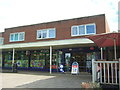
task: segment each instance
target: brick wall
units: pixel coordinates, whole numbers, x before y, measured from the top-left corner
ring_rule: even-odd
[[[0,37],[4,37],[4,32],[1,32],[0,35]]]
[[[71,36],[71,26],[75,25],[79,25],[86,24],[95,23],[96,25],[96,32],[97,34],[109,32],[109,28],[106,28],[106,26],[105,15],[103,14],[99,15],[86,17],[77,18],[73,19],[65,20],[50,22],[46,23],[36,24],[24,26],[15,27],[11,28],[5,29],[4,38],[4,42],[5,44],[16,43],[24,43],[31,42],[42,41],[55,40],[59,40],[70,39],[75,38],[79,38],[82,36],[72,37]],[[46,39],[38,40],[36,39],[37,31],[38,30],[42,29],[46,29],[49,28],[56,28],[56,38],[52,39]],[[25,40],[23,41],[17,42],[19,41],[15,42],[9,42],[9,39],[10,33],[14,33],[17,32],[25,32]]]

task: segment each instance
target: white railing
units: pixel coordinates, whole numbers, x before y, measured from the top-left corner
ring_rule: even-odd
[[[119,61],[101,61],[103,60],[99,61],[95,61],[93,58],[92,63],[92,79],[93,83],[97,81],[98,82],[102,83],[103,84],[119,84],[120,86],[120,58]]]

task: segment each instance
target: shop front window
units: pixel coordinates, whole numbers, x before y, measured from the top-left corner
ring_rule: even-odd
[[[57,52],[53,52],[52,61],[52,69],[57,69],[58,67],[58,56]]]
[[[27,56],[25,51],[16,51],[15,54],[14,59],[14,63],[17,63],[18,69],[19,67],[22,68],[28,68],[28,56]],[[13,57],[12,52],[6,52],[2,55],[5,57],[4,60],[4,66],[7,67],[12,67],[12,55]]]
[[[34,51],[31,56],[31,59],[30,66],[36,68],[44,68],[45,64],[45,53],[43,52],[38,51]]]
[[[50,66],[50,54],[49,50],[42,50],[38,51],[32,51],[31,56],[30,67],[35,68],[39,68],[44,69],[42,68],[47,69],[49,70]],[[58,69],[59,64],[61,64],[61,53],[58,52],[60,51],[54,51],[53,49],[52,58],[52,69]]]
[[[18,67],[23,68],[28,68],[28,57],[30,56],[26,55],[26,52],[28,51],[20,51],[18,52],[17,52],[15,56],[16,62],[18,66]]]
[[[2,67],[2,54],[0,54],[0,67]]]
[[[12,67],[12,52],[6,52],[3,54],[5,58],[4,59],[4,67]]]

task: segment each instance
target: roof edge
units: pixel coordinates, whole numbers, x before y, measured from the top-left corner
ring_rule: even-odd
[[[23,25],[14,27],[9,28],[5,28],[5,30],[17,28],[24,27],[32,26],[36,25],[45,24],[58,22],[71,20],[79,19],[88,18],[100,16],[104,16],[105,18],[105,14],[97,14],[99,15],[95,15],[89,16],[81,17],[69,19],[60,20],[47,22],[40,23],[27,25]]]

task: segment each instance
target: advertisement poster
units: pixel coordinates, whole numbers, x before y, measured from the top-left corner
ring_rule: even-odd
[[[18,67],[28,67],[28,60],[17,60],[17,63]]]
[[[31,60],[30,66],[33,67],[39,68],[43,68],[45,65],[45,60]]]
[[[72,65],[71,75],[72,74],[79,74],[79,64],[77,62],[73,62]]]
[[[4,66],[7,67],[12,67],[12,60],[5,60],[4,62]]]

